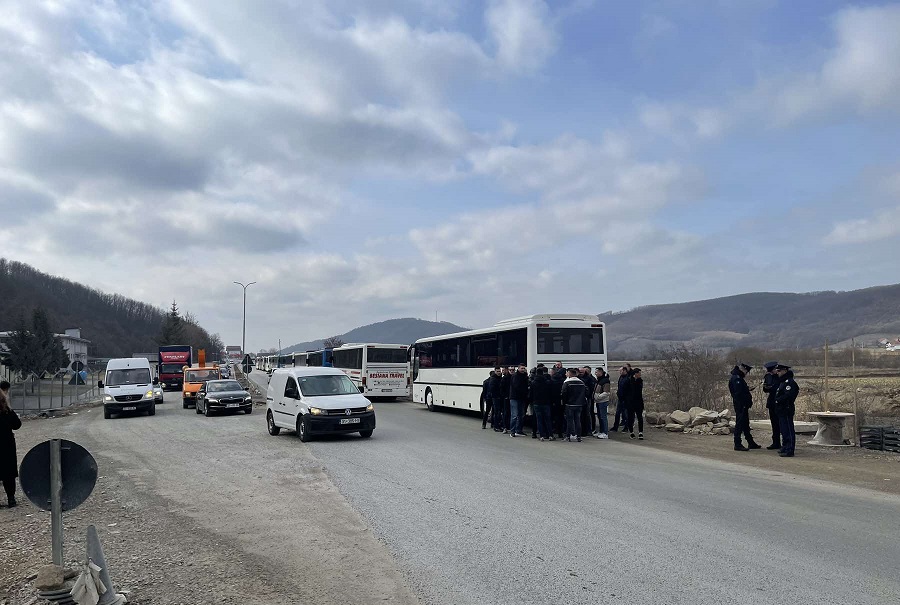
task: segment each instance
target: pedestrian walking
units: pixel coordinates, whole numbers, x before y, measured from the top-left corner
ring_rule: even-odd
[[[781,441],[780,422],[777,414],[775,411],[775,397],[778,385],[781,382],[775,370],[778,365],[778,361],[769,361],[764,366],[766,370],[763,385],[763,390],[767,395],[766,407],[768,412],[772,431],[772,443],[765,449],[772,450],[781,450]]]
[[[9,395],[10,383],[4,380],[0,384],[0,478],[7,496],[7,501],[10,508],[17,506],[16,496],[16,479],[18,475],[18,469],[16,443],[14,432],[22,426],[21,420],[11,408]]]
[[[616,414],[612,431],[618,430],[621,422],[622,432],[626,432],[628,419],[628,410],[627,406],[628,398],[628,389],[631,379],[628,366],[621,366],[617,384],[617,395]]]
[[[790,366],[779,364],[776,368],[776,372],[780,380],[775,397],[775,409],[779,418],[782,447],[778,454],[782,457],[793,457],[795,453],[795,429],[794,425],[795,403],[799,390],[798,386],[794,379],[794,374]]]
[[[510,432],[510,437],[525,436],[523,429],[523,425],[524,417],[527,405],[528,389],[528,375],[525,363],[521,363],[511,377],[510,384],[510,411],[511,415]]]
[[[734,446],[734,451],[747,451],[761,448],[752,437],[750,428],[749,413],[753,403],[751,389],[745,380],[753,368],[743,362],[733,368],[728,385],[735,411]],[[742,443],[742,437],[746,438],[748,444],[746,448]]]
[[[494,371],[491,370],[488,377],[483,382],[482,392],[480,398],[480,407],[482,415],[482,429],[486,429],[489,418],[490,419],[493,408],[493,401],[490,389],[491,380],[494,375]],[[492,427],[494,422],[491,419]]]
[[[633,368],[630,373],[631,376],[627,392],[628,425],[626,427],[631,439],[635,439],[634,426],[635,420],[637,420],[639,432],[637,438],[643,441],[643,421],[644,401],[642,392],[643,390],[643,382],[640,368]]]
[[[562,386],[561,391],[561,403],[565,407],[566,423],[566,441],[570,441],[574,440],[581,443],[581,414],[585,404],[585,389],[584,382],[577,377],[578,371],[574,368],[567,369],[567,377]]]
[[[598,426],[596,430],[593,434],[599,439],[608,439],[608,408],[610,395],[611,383],[609,376],[602,367],[598,367],[595,373],[596,384],[593,394],[593,402],[596,409],[596,413],[598,421]]]
[[[556,391],[546,367],[538,367],[530,389],[530,397],[532,404],[532,408],[538,434],[541,441],[554,441],[551,414],[551,408]]]

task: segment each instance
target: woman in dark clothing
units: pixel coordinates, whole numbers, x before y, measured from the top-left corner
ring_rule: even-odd
[[[15,437],[13,432],[21,427],[21,421],[10,406],[8,394],[10,383],[3,380],[0,384],[0,477],[7,495],[9,508],[18,505],[15,498],[16,486],[16,478],[18,474],[17,458]]]

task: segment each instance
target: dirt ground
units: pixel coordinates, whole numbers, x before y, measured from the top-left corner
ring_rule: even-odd
[[[807,445],[811,435],[797,435],[796,454],[794,458],[780,458],[775,451],[763,449],[746,452],[738,452],[733,450],[733,436],[695,435],[668,432],[660,428],[645,426],[645,439],[641,445],[723,461],[749,465],[763,469],[861,487],[900,496],[900,454],[868,450],[854,447],[835,448]],[[765,447],[771,443],[771,432],[754,429],[753,433],[756,441]],[[610,437],[615,440],[631,441],[627,433],[614,433]]]

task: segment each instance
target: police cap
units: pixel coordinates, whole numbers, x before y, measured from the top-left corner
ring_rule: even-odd
[[[752,366],[749,365],[745,363],[741,363],[740,366],[745,372],[748,372],[752,370],[753,369]]]
[[[765,369],[769,371],[773,370],[774,369],[779,365],[777,361],[769,361],[764,364]]]

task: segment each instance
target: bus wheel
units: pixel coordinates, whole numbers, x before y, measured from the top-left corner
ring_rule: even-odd
[[[435,408],[433,400],[433,394],[430,388],[426,390],[425,397],[425,405],[429,411],[435,411]]]

